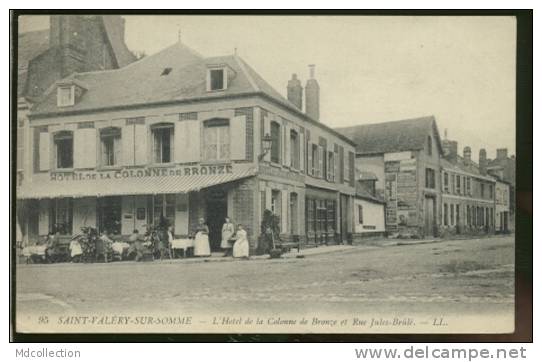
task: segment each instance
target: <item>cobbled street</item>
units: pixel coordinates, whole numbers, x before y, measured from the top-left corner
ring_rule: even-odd
[[[17,269],[17,313],[19,326],[38,323],[36,318],[46,316],[48,324],[56,316],[91,315],[146,315],[209,316],[204,320],[200,317],[198,322],[213,324],[215,316],[219,322],[226,316],[232,319],[238,316],[326,315],[345,316],[426,316],[417,323],[431,326],[442,317],[447,318],[457,316],[488,317],[499,316],[513,320],[514,296],[514,237],[510,236],[465,240],[457,240],[409,245],[381,246],[363,246],[298,258],[237,260],[222,258],[209,262],[186,260],[84,264],[19,265]]]

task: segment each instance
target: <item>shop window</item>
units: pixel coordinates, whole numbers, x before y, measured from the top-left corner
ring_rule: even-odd
[[[60,169],[73,168],[73,132],[69,131],[61,131],[54,136],[55,151],[56,163],[55,161],[56,167]]]
[[[318,145],[314,144],[312,144],[312,150],[311,148],[312,156],[312,162],[311,167],[312,171],[312,175],[316,177],[319,177],[319,149]]]
[[[454,225],[455,224],[454,215],[454,205],[452,204],[448,205],[450,206],[450,225]]]
[[[443,212],[443,223],[446,227],[448,224],[448,204],[446,203],[444,203]]]
[[[426,168],[425,177],[425,187],[427,188],[434,189],[435,187],[435,170],[430,168]]]
[[[456,204],[456,225],[460,225],[460,205],[458,204]]]
[[[362,205],[358,205],[358,222],[359,224],[363,224],[363,207]]]
[[[445,192],[449,192],[449,175],[446,171],[444,174],[444,190]]]
[[[58,199],[55,199],[52,205],[50,212],[50,220],[52,223],[50,230],[54,233],[58,233],[57,232],[61,235],[72,235],[73,231],[72,229],[73,221],[73,207],[71,198],[62,198]],[[74,231],[79,234],[80,230],[79,230]]]
[[[106,232],[110,234],[117,235],[121,235],[121,197],[105,197],[103,198],[98,198],[98,227],[100,232]]]
[[[208,161],[221,160],[230,160],[230,127],[228,119],[212,119],[204,122],[204,136],[203,140],[204,144],[204,159]]]
[[[336,226],[335,222],[336,216],[335,218],[336,212],[336,201],[332,200],[328,200],[327,203],[327,229],[328,233],[334,233],[335,231]]]
[[[432,140],[431,136],[427,136],[427,153],[430,157],[432,154]]]
[[[101,160],[102,166],[114,166],[120,164],[120,150],[121,132],[120,128],[111,127],[100,130],[101,152]]]
[[[300,169],[300,146],[299,137],[298,133],[294,130],[291,130],[290,135],[290,156],[291,164],[290,166],[295,169],[298,170]]]
[[[455,186],[456,188],[456,192],[457,194],[461,194],[461,177],[460,175],[456,175],[456,182]]]
[[[306,201],[306,212],[307,228],[306,228],[308,233],[314,233],[315,231],[315,225],[316,221],[315,218],[315,202],[313,199],[307,198]]]
[[[153,159],[154,163],[168,163],[172,162],[173,146],[174,128],[173,124],[164,123],[152,126],[151,131],[152,131],[153,151]]]
[[[272,144],[270,154],[271,152],[271,162],[279,164],[281,160],[280,154],[281,155],[280,149],[281,151],[281,127],[279,123],[274,121],[270,124]]]
[[[327,210],[325,200],[318,200],[317,203],[317,230],[318,232],[322,232],[326,231],[327,223]]]
[[[470,226],[471,226],[471,209],[469,205],[467,205],[466,208],[466,217],[467,225]]]
[[[158,226],[160,225],[165,226],[175,225],[175,194],[159,194],[153,196],[153,208],[152,206],[153,213],[152,217],[153,225]]]

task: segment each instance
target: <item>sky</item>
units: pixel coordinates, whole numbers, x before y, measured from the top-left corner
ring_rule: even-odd
[[[126,16],[126,43],[130,49],[150,55],[177,42],[180,34],[183,43],[205,56],[232,55],[234,50],[280,93],[286,96],[286,84],[295,72],[304,84],[308,78],[308,64],[316,64],[316,77],[320,86],[320,119],[330,127],[338,127],[389,121],[432,115],[436,118],[442,139],[446,130],[448,139],[458,140],[460,154],[464,146],[470,146],[477,161],[479,148],[485,148],[490,158],[495,157],[496,148],[508,148],[509,155],[515,153],[515,69],[516,25],[514,17],[490,17],[322,16]],[[43,16],[27,16],[20,20],[21,32],[48,28],[48,18]]]

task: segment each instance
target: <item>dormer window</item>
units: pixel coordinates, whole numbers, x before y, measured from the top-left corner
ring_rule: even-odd
[[[207,91],[216,91],[225,90],[227,87],[227,69],[224,67],[217,68],[209,68],[207,76]]]
[[[58,86],[57,91],[57,103],[58,107],[64,107],[73,106],[75,102],[75,86],[73,85],[61,85],[63,86]]]

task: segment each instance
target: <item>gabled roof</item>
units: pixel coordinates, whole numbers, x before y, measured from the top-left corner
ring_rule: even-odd
[[[53,86],[46,92],[41,102],[36,103],[32,110],[32,117],[38,118],[56,115],[80,113],[161,104],[219,99],[233,97],[259,95],[267,98],[285,107],[299,116],[339,137],[350,144],[355,145],[351,139],[325,125],[310,118],[280,94],[243,60],[236,55],[205,57],[179,42],[163,50],[119,69],[72,74],[68,79],[83,82],[87,91],[74,106],[58,108]],[[225,66],[230,70],[227,89],[215,92],[207,92],[207,67],[218,65]],[[165,68],[171,68],[167,75],[163,75]]]
[[[462,156],[457,156],[457,162],[451,162],[445,158],[441,158],[441,166],[443,169],[465,173],[469,174],[478,178],[493,181],[494,177],[491,175],[483,175],[480,171],[478,165],[474,162],[465,160]]]
[[[18,38],[17,61],[18,72],[17,83],[17,92],[19,97],[24,95],[27,76],[28,65],[31,60],[48,49],[49,47],[49,30],[41,30],[37,31],[33,31],[19,34]]]
[[[428,133],[434,131],[436,138],[436,144],[442,154],[442,147],[438,130],[434,116],[428,116],[426,117],[372,124],[368,124],[349,127],[335,128],[335,130],[351,138],[356,144],[356,153],[363,155],[378,154],[416,150],[423,149],[426,143]]]

